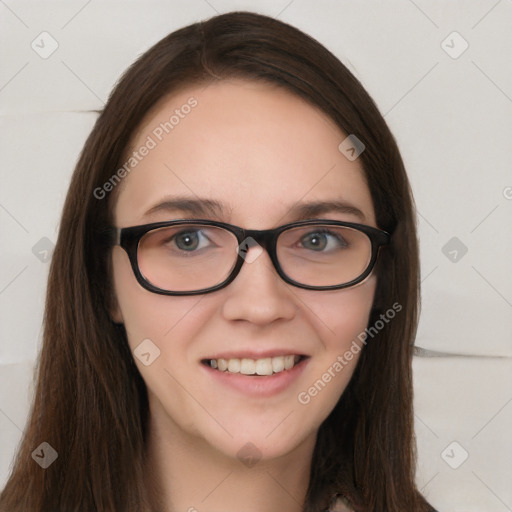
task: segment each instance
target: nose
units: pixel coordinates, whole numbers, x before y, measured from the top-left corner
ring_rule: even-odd
[[[225,289],[227,297],[223,305],[223,316],[228,320],[245,320],[251,323],[260,325],[269,324],[277,320],[290,320],[295,316],[297,308],[288,284],[283,281],[277,273],[267,252],[258,246],[247,249],[244,263],[238,275]]]

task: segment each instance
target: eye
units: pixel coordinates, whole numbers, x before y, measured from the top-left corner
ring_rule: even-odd
[[[333,250],[337,248],[341,248],[348,247],[348,245],[344,238],[339,234],[326,229],[322,229],[304,235],[301,239],[301,243],[303,247],[319,252],[324,251]]]
[[[146,233],[139,242],[138,249],[138,253],[141,254],[171,258],[176,258],[196,256],[212,257],[212,253],[220,253],[228,251],[237,246],[237,240],[235,235],[221,228],[216,227],[192,224],[194,225],[182,225],[157,228]]]
[[[209,240],[209,238],[200,230],[186,230],[188,231],[183,231],[175,235],[169,239],[169,242],[174,241],[177,247],[181,250],[188,251],[192,251],[204,248]]]

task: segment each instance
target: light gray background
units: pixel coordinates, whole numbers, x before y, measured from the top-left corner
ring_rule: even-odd
[[[512,0],[434,1],[407,0],[379,1],[271,0],[259,1],[201,0],[179,1],[69,1],[65,2],[0,0],[0,35],[3,64],[0,71],[1,153],[0,227],[3,245],[0,266],[0,487],[5,481],[27,416],[32,390],[32,369],[40,343],[44,295],[51,245],[55,242],[60,214],[73,166],[97,115],[86,111],[102,107],[119,75],[136,57],[172,30],[218,13],[241,9],[263,12],[299,27],[322,42],[348,66],[375,100],[398,141],[410,178],[417,203],[422,262],[423,306],[417,345],[422,348],[414,361],[416,426],[419,459],[417,481],[424,494],[442,512],[502,512],[512,510],[512,271]],[[32,42],[40,53],[51,48],[51,38],[39,35],[46,30],[58,44],[56,52],[44,59],[31,46]]]

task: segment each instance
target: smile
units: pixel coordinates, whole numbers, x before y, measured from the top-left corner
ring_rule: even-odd
[[[279,356],[256,359],[247,358],[213,359],[203,360],[203,363],[221,372],[236,373],[246,375],[268,376],[286,371],[291,369],[302,360],[304,356],[291,354]]]

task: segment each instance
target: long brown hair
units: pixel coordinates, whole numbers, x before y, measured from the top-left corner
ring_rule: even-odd
[[[278,84],[325,112],[345,134],[355,134],[366,146],[359,158],[370,190],[379,227],[392,233],[391,244],[381,253],[377,267],[378,283],[369,326],[396,303],[403,309],[365,345],[351,381],[336,406],[320,428],[313,458],[305,511],[316,512],[326,509],[331,495],[342,492],[359,512],[404,512],[432,510],[415,487],[415,457],[412,404],[411,360],[419,307],[419,276],[418,253],[412,196],[398,147],[381,114],[360,83],[334,55],[312,38],[285,23],[254,13],[232,12],[174,31],[147,51],[124,73],[101,113],[80,155],[65,203],[48,282],[42,347],[37,363],[35,393],[28,420],[8,481],[0,497],[1,512],[99,511],[146,512],[153,510],[143,479],[148,412],[147,391],[128,346],[124,328],[112,322],[108,312],[112,292],[109,250],[103,246],[99,234],[112,220],[112,201],[98,199],[94,194],[120,166],[128,144],[146,114],[168,94],[184,86],[228,78],[262,80]],[[31,453],[44,441],[56,450],[59,458],[45,470],[33,461]]]

